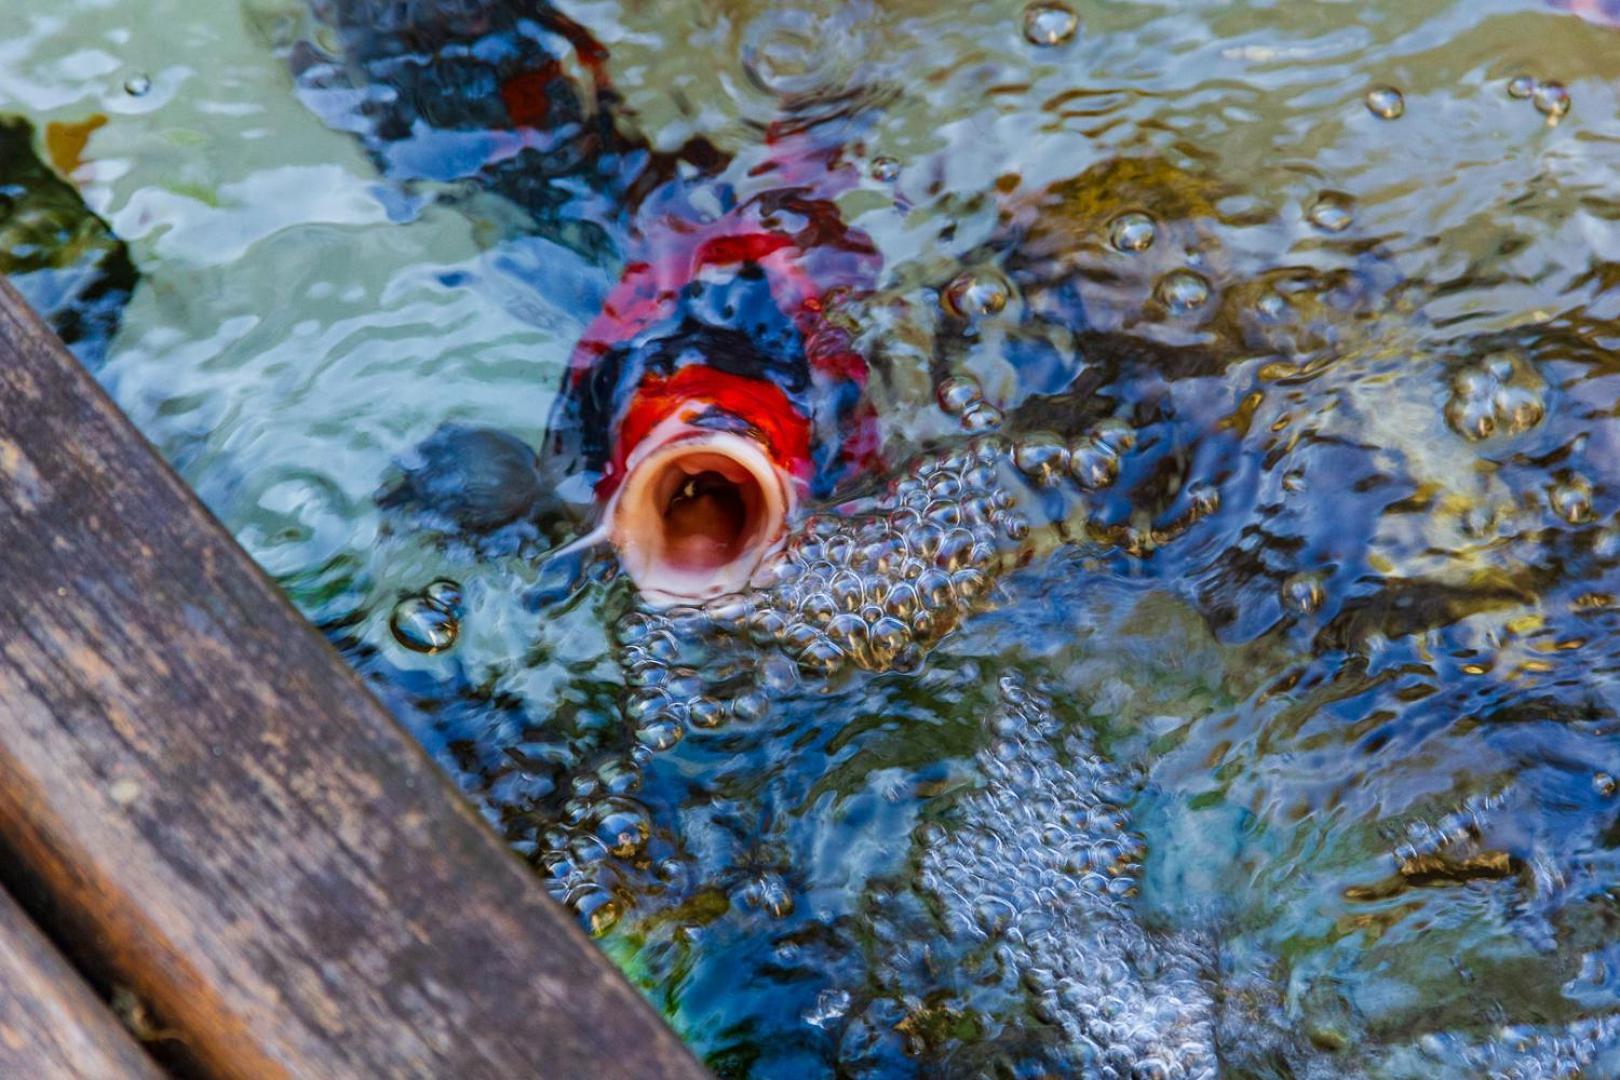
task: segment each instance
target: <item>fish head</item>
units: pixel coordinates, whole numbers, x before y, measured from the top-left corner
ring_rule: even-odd
[[[605,509],[603,528],[623,567],[647,602],[664,605],[697,602],[743,589],[762,564],[781,548],[800,495],[800,480],[776,462],[766,444],[752,435],[694,424],[687,416],[671,416],[642,437],[626,461],[623,479]]]

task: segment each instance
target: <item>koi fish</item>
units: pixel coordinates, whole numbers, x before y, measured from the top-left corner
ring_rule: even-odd
[[[670,153],[656,151],[617,124],[604,47],[574,20],[550,8],[497,0],[399,8],[382,0],[323,0],[316,11],[343,45],[340,59],[308,46],[291,56],[304,99],[339,127],[357,132],[388,174],[401,179],[476,179],[529,211],[535,232],[596,257],[615,249],[626,258],[621,278],[573,351],[553,412],[542,462],[499,433],[448,427],[426,441],[404,465],[404,477],[378,496],[385,507],[425,509],[428,518],[477,535],[520,521],[556,532],[539,518],[590,516],[594,527],[552,556],[606,541],[649,601],[698,599],[740,589],[780,541],[795,510],[806,498],[825,496],[868,467],[876,452],[876,424],[864,394],[868,370],[836,312],[840,295],[868,290],[880,265],[871,241],[842,222],[833,198],[857,178],[827,137],[782,122],[767,133],[765,161],[746,172],[747,197],[718,179],[728,162],[701,137]],[[550,505],[539,511],[518,504],[531,493]],[[717,201],[723,211],[706,217],[695,205]],[[468,85],[487,86],[494,92],[469,100]]]
[[[773,183],[706,223],[678,190],[645,206],[634,257],[573,351],[550,423],[549,452],[569,476],[564,497],[600,506],[596,527],[575,545],[609,542],[645,599],[656,604],[704,599],[740,590],[784,539],[793,512],[807,498],[824,498],[874,466],[879,448],[875,414],[866,396],[868,367],[838,315],[839,300],[870,288],[881,264],[871,240],[843,222],[831,197],[854,173],[804,131],[773,135],[770,159],[750,172]]]

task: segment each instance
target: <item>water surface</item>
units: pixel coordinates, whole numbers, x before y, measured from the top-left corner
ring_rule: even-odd
[[[666,152],[706,138],[739,190],[785,102],[807,123],[835,123],[867,177],[840,205],[885,256],[881,288],[850,311],[873,365],[894,470],[966,445],[962,409],[939,385],[974,386],[1024,446],[1061,444],[1075,470],[1045,489],[1003,465],[991,485],[1014,493],[1033,535],[986,565],[995,587],[914,636],[910,663],[803,672],[768,648],[663,637],[605,565],[573,592],[547,577],[541,529],[484,543],[380,511],[375,494],[443,423],[485,425],[539,446],[563,360],[616,274],[623,210],[575,188],[538,219],[477,183],[478,164],[377,167],[328,99],[299,99],[290,71],[301,44],[334,55],[339,44],[294,0],[199,6],[172,0],[66,0],[43,13],[0,12],[0,109],[44,126],[105,114],[71,179],[129,247],[142,276],[98,375],[132,418],[721,1075],[1528,1076],[1620,1076],[1620,793],[1614,624],[1620,581],[1616,252],[1620,250],[1620,33],[1526,2],[1075,4],[1076,33],[1054,45],[1029,41],[1023,4],[568,3],[564,10],[606,45],[624,127]],[[458,584],[454,645],[431,655],[403,648],[389,623],[438,579]]]

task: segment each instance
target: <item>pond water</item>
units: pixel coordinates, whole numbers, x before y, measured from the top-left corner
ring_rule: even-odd
[[[127,247],[141,277],[95,369],[115,399],[720,1076],[1620,1076],[1620,525],[1620,31],[1602,25],[1602,5],[1507,0],[1048,4],[571,0],[543,27],[498,3],[63,1],[0,10],[0,112],[88,135],[61,168]],[[840,312],[872,366],[887,465],[798,531],[787,571],[711,611],[644,612],[610,561],[546,562],[565,526],[530,518],[472,537],[444,515],[382,506],[446,423],[489,428],[540,448],[563,363],[618,274],[649,175],[684,185],[692,213],[759,189],[767,131],[785,116],[860,170],[837,204],[882,254],[881,280]],[[488,120],[503,68],[537,47],[561,58],[549,84]],[[520,106],[571,112],[570,127],[518,144],[499,120]],[[557,85],[612,87],[558,105]]]

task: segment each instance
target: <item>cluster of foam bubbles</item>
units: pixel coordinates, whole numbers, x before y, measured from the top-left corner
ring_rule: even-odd
[[[622,711],[630,733],[630,750],[576,781],[560,820],[541,837],[541,861],[556,894],[598,933],[612,925],[624,906],[617,880],[624,865],[653,861],[643,850],[650,836],[645,812],[628,800],[652,755],[672,749],[690,733],[736,722],[756,725],[769,713],[772,700],[806,677],[830,679],[856,672],[916,671],[923,666],[927,652],[971,613],[991,603],[998,578],[1033,554],[1048,528],[1084,511],[1084,495],[1112,484],[1135,438],[1129,426],[1109,419],[1070,443],[1043,434],[1010,439],[994,434],[975,437],[961,445],[922,455],[880,491],[805,518],[745,592],[697,606],[630,610],[615,624],[615,635],[625,688]]]
[[[1529,99],[1536,109],[1545,116],[1547,126],[1556,126],[1569,112],[1573,103],[1567,87],[1555,80],[1543,80],[1527,75],[1519,75],[1510,80],[1507,87],[1509,95],[1515,99]]]
[[[553,897],[574,911],[588,931],[598,936],[612,927],[624,912],[631,873],[640,869],[667,876],[671,871],[665,863],[655,863],[648,852],[653,829],[648,809],[633,797],[642,786],[642,761],[635,755],[609,754],[593,766],[575,772],[570,781],[568,796],[559,815],[538,837],[538,862]]]
[[[1520,357],[1510,353],[1495,353],[1455,373],[1445,413],[1449,425],[1469,440],[1478,441],[1497,435],[1517,435],[1534,428],[1545,416],[1545,382],[1533,367]]]
[[[1620,1044],[1620,1018],[1594,1017],[1562,1025],[1510,1025],[1500,1028],[1491,1039],[1472,1039],[1456,1033],[1436,1033],[1425,1036],[1409,1054],[1394,1054],[1392,1065],[1409,1065],[1413,1075],[1472,1077],[1487,1077],[1491,1080],[1536,1080],[1610,1076]]]
[[[1128,771],[1098,756],[1085,732],[1066,728],[1053,713],[1051,701],[1013,672],[999,678],[999,702],[986,722],[987,743],[975,758],[984,782],[941,819],[924,823],[915,833],[920,865],[918,884],[939,927],[879,933],[889,954],[876,958],[881,975],[904,988],[908,942],[930,942],[933,969],[954,996],[947,1007],[955,1015],[972,1014],[970,1026],[1002,1032],[1002,1042],[1038,1071],[1093,1077],[1211,1078],[1217,1075],[1215,1006],[1206,978],[1211,963],[1210,950],[1191,936],[1161,936],[1143,928],[1133,904],[1145,846],[1133,829],[1128,807],[1137,785]]]
[[[921,457],[881,492],[811,516],[800,523],[779,553],[756,576],[749,590],[696,607],[634,612],[621,621],[619,636],[627,671],[644,673],[631,703],[631,714],[642,714],[665,689],[665,678],[650,679],[649,663],[659,663],[648,645],[664,636],[698,647],[718,641],[746,641],[788,657],[805,673],[830,674],[853,667],[872,671],[911,670],[920,666],[925,649],[989,599],[996,579],[1030,549],[1032,489],[1057,488],[1071,451],[1063,444],[1032,438],[1011,441],[992,436]],[[1066,500],[1057,512],[1039,511],[1049,520],[1074,509]]]
[[[459,635],[461,619],[464,613],[464,601],[460,585],[452,579],[441,578],[432,582],[419,593],[402,598],[390,615],[390,629],[396,641],[411,651],[428,654],[444,651],[454,645]]]

